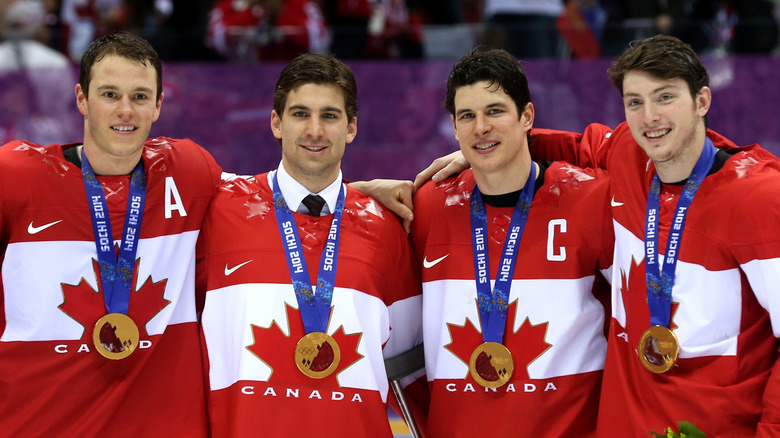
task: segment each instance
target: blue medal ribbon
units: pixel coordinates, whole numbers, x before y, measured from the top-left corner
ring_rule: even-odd
[[[121,244],[118,256],[114,248],[110,217],[103,187],[94,172],[84,152],[82,158],[82,175],[90,209],[101,279],[101,288],[108,313],[118,313],[127,314],[132,286],[133,273],[145,203],[146,191],[146,179],[142,160],[136,165],[131,174],[128,201]]]
[[[320,332],[326,333],[330,312],[331,301],[335,283],[341,219],[344,207],[346,190],[343,184],[338,197],[326,244],[321,257],[316,286],[316,291],[312,286],[294,216],[287,204],[280,190],[277,176],[278,172],[274,174],[273,183],[273,194],[277,223],[287,257],[287,262],[296,297],[306,333]]]
[[[674,285],[678,257],[685,220],[688,210],[697,191],[713,164],[717,150],[710,139],[706,138],[703,150],[692,172],[687,179],[677,204],[676,210],[667,241],[663,266],[659,266],[658,241],[658,226],[660,211],[660,192],[661,182],[656,172],[653,178],[648,195],[647,204],[644,245],[645,255],[647,296],[650,313],[650,326],[658,325],[669,328],[671,317],[672,290]]]
[[[470,208],[472,239],[477,295],[484,342],[493,342],[502,343],[504,333],[511,286],[520,241],[529,213],[534,193],[536,173],[535,166],[532,162],[530,173],[527,181],[521,192],[511,218],[494,287],[491,294],[487,230],[487,213],[481,194],[476,184],[471,195]]]

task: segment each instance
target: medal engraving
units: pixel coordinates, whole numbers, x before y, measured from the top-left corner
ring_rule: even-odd
[[[469,363],[469,372],[476,382],[487,388],[497,388],[508,382],[512,375],[514,368],[513,359],[511,353],[507,347],[497,342],[485,342],[477,347],[472,354]]]
[[[123,359],[129,356],[138,346],[140,337],[138,328],[131,318],[124,314],[120,313],[109,313],[98,320],[93,330],[93,340],[96,350],[104,357],[114,360]]]
[[[649,328],[642,334],[639,343],[639,358],[644,367],[650,371],[656,373],[663,373],[672,368],[678,357],[680,348],[679,343],[673,331],[668,328],[657,325]]]
[[[340,349],[335,339],[323,332],[313,332],[307,334],[299,340],[295,348],[295,361],[298,368],[303,374],[309,377],[317,379],[326,377],[332,374],[336,369],[340,361]]]

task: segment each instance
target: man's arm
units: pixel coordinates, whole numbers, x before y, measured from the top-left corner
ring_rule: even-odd
[[[357,181],[348,183],[351,187],[375,199],[401,218],[403,222],[403,227],[407,234],[410,233],[411,222],[414,218],[413,211],[413,204],[412,199],[415,189],[411,181],[403,180],[381,179],[375,179],[368,181]]]
[[[775,178],[763,180],[741,198],[739,203],[732,203],[729,208],[741,213],[733,215],[733,227],[740,227],[739,239],[731,239],[736,243],[730,247],[758,302],[768,313],[772,331],[766,335],[774,338],[775,350],[780,354],[780,300],[778,300],[778,284],[780,284],[780,230],[776,225],[780,218],[780,171]],[[776,353],[772,359],[774,363],[763,393],[762,415],[757,427],[756,437],[764,438],[780,436],[780,362]],[[763,151],[764,156],[769,156],[769,152]],[[774,168],[780,168],[780,162]],[[754,173],[762,172],[756,169]]]
[[[539,161],[564,161],[580,167],[587,167],[606,168],[606,157],[608,152],[607,141],[611,134],[612,130],[604,125],[592,124],[587,127],[583,133],[534,128],[531,134],[533,139],[530,149],[532,159]]]
[[[471,167],[460,150],[458,150],[442,157],[436,159],[425,169],[418,174],[414,181],[414,190],[418,189],[429,180],[433,180],[436,184],[449,177],[457,174]]]

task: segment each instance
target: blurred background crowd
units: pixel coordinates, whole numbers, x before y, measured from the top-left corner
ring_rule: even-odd
[[[534,126],[579,131],[594,121],[614,126],[624,119],[622,101],[605,74],[610,62],[632,41],[661,32],[678,36],[698,51],[708,69],[716,103],[709,114],[711,126],[741,144],[758,143],[780,155],[780,107],[778,27],[780,0],[709,0],[267,0],[0,0],[0,144],[17,138],[40,144],[78,142],[83,138],[83,119],[74,104],[79,60],[85,48],[96,37],[122,29],[138,33],[150,41],[164,59],[164,113],[153,126],[151,136],[188,137],[206,147],[227,171],[253,173],[278,166],[278,145],[269,131],[273,86],[285,62],[302,52],[331,52],[346,62],[354,71],[359,84],[360,133],[342,164],[346,177],[353,180],[383,177],[410,179],[435,158],[456,149],[451,121],[442,105],[447,77],[453,62],[479,43],[507,49],[524,63],[537,113]]]
[[[778,20],[780,16],[780,0],[377,0],[0,0],[0,10],[3,44],[0,62],[4,68],[20,64],[77,62],[86,46],[96,37],[122,29],[133,31],[150,40],[166,62],[215,61],[246,63],[289,60],[300,52],[330,52],[342,59],[456,59],[477,43],[508,49],[519,58],[583,58],[616,56],[630,41],[658,33],[675,35],[689,43],[702,55],[773,54],[778,53]]]

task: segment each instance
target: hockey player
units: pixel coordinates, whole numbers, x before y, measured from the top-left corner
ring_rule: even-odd
[[[758,145],[737,148],[734,143],[706,127],[706,119],[712,99],[707,72],[691,48],[673,37],[658,36],[633,44],[609,68],[610,77],[622,96],[627,120],[612,130],[600,125],[589,126],[584,135],[540,134],[540,151],[563,155],[580,141],[582,163],[608,168],[614,180],[612,206],[616,236],[612,302],[614,308],[599,419],[599,432],[603,437],[621,433],[636,436],[690,422],[711,437],[780,436],[780,374],[777,361],[780,308],[777,297],[780,230],[776,225],[780,216],[780,161]]]
[[[75,88],[77,106],[84,118],[84,140],[79,144],[42,146],[16,140],[0,148],[0,242],[2,266],[0,321],[0,436],[112,436],[117,437],[162,436],[206,437],[206,404],[194,294],[195,246],[203,216],[222,172],[210,155],[192,141],[161,138],[146,140],[152,125],[159,117],[163,99],[160,58],[145,40],[125,32],[95,40],[83,55],[79,81]]]
[[[397,218],[374,200],[344,185],[339,165],[347,144],[357,136],[357,85],[350,69],[331,56],[307,54],[294,59],[282,72],[275,89],[271,125],[273,134],[281,144],[282,159],[278,169],[221,186],[204,222],[205,303],[202,324],[208,356],[211,410],[211,430],[214,437],[283,436],[311,435],[321,437],[392,437],[387,417],[388,382],[383,361],[422,343],[420,282],[410,243]],[[309,194],[321,197],[318,203],[309,203]]]
[[[510,54],[503,50],[475,51],[460,59],[449,76],[445,106],[452,117],[455,136],[472,169],[437,184],[429,182],[416,193],[412,235],[415,252],[422,267],[426,372],[432,392],[427,431],[430,437],[517,436],[569,437],[574,436],[595,436],[597,407],[606,347],[604,327],[608,285],[600,272],[609,272],[614,237],[609,216],[608,181],[599,170],[583,170],[565,163],[532,162],[528,147],[535,113],[524,71]]]
[[[541,155],[609,169],[613,180],[611,202],[616,237],[612,289],[613,307],[598,424],[599,436],[640,436],[690,422],[710,437],[780,436],[780,375],[778,358],[780,306],[777,297],[780,230],[776,225],[780,216],[780,161],[757,144],[741,147],[707,127],[706,118],[713,98],[706,70],[690,46],[673,37],[656,36],[632,44],[613,64],[608,73],[623,99],[627,119],[613,130],[601,125],[590,125],[583,134],[536,130],[536,151]],[[448,162],[444,159],[425,171],[423,179]],[[463,165],[463,160],[445,169],[444,173]]]

